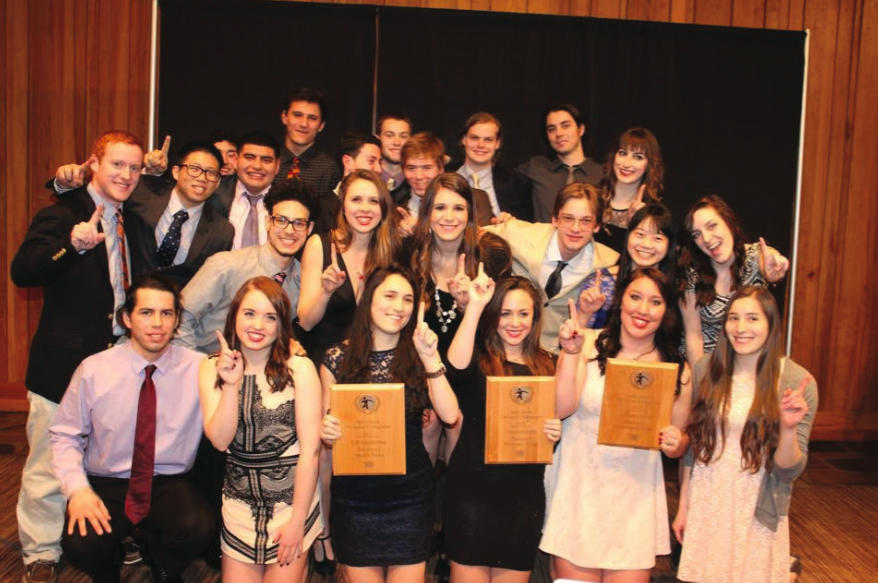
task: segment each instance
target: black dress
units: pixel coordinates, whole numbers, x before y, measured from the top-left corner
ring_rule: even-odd
[[[446,478],[446,490],[442,508],[443,525],[449,558],[459,564],[528,571],[534,567],[545,511],[545,494],[543,480],[545,464],[485,464],[486,379],[476,354],[469,367],[461,371],[448,366],[447,377],[457,397],[463,416],[461,434],[448,463]],[[515,376],[531,376],[529,369],[523,364],[508,363]]]
[[[428,559],[435,514],[433,468],[422,441],[422,411],[417,407],[407,405],[416,398],[411,394],[413,390],[406,387],[406,474],[397,476],[333,476],[330,485],[332,510],[330,516],[334,550],[341,564],[358,567],[418,564]],[[367,382],[380,383],[394,382],[390,374],[394,350],[371,352],[371,378]],[[326,352],[323,364],[337,377],[346,346],[338,343]]]
[[[350,277],[357,277],[348,272],[342,254],[338,253],[337,260],[339,268],[346,273],[346,277],[341,287],[336,290],[329,299],[323,317],[310,331],[306,331],[297,324],[295,328],[297,337],[318,369],[327,348],[345,339],[347,330],[354,318],[357,306],[356,298]],[[330,233],[319,234],[323,250],[323,267],[324,271],[331,263],[331,242]]]

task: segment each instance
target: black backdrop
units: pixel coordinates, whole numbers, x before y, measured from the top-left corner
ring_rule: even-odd
[[[546,149],[538,114],[551,103],[572,102],[584,112],[595,158],[602,159],[612,138],[631,126],[649,127],[660,140],[666,164],[666,202],[679,219],[692,201],[710,192],[722,195],[740,215],[749,237],[762,236],[789,256],[798,168],[798,156],[806,33],[572,17],[247,0],[161,0],[159,135],[172,134],[177,145],[221,127],[240,133],[260,128],[284,137],[279,117],[289,91],[301,86],[317,86],[329,99],[328,120],[317,146],[333,153],[339,135],[346,130],[370,131],[373,112],[402,111],[411,116],[416,130],[430,130],[443,137],[452,156],[460,155],[456,145],[463,122],[474,111],[488,110],[503,120],[505,137],[501,163],[511,166]]]

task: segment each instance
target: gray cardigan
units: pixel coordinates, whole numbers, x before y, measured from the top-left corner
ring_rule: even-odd
[[[816,383],[808,371],[789,359],[783,358],[781,363],[782,369],[779,388],[781,392],[787,388],[797,389],[805,378],[810,378],[802,394],[810,409],[796,429],[798,443],[802,454],[798,462],[789,468],[780,468],[774,463],[770,472],[765,472],[758,495],[755,516],[758,521],[772,531],[776,531],[781,517],[788,515],[793,482],[802,473],[807,463],[809,437],[818,405],[818,393]],[[693,402],[696,398],[701,379],[707,374],[708,366],[711,355],[705,355],[695,364],[694,379]],[[694,457],[690,448],[684,459],[685,466],[690,469],[694,466]]]

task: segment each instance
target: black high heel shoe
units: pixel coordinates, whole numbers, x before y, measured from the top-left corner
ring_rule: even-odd
[[[324,577],[330,577],[334,575],[336,570],[336,563],[335,559],[329,559],[326,550],[326,541],[331,540],[331,534],[321,537],[317,537],[313,546],[312,552],[313,570],[318,574]],[[323,557],[320,561],[316,557],[316,549],[318,542],[322,552]]]

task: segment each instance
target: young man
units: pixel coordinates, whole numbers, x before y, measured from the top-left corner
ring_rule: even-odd
[[[313,193],[311,187],[301,180],[294,179],[272,188],[265,200],[266,215],[264,225],[267,235],[267,243],[234,251],[219,253],[209,259],[183,290],[183,319],[174,343],[208,354],[216,352],[219,347],[215,332],[224,328],[228,308],[240,286],[250,278],[262,275],[276,278],[289,296],[294,314],[297,306],[300,283],[299,263],[295,256],[303,246],[312,229],[309,207]]]
[[[123,305],[131,271],[129,265],[122,207],[137,186],[143,162],[143,149],[139,139],[127,132],[114,131],[102,134],[94,143],[89,166],[93,176],[88,184],[75,190],[55,204],[38,212],[11,264],[11,278],[18,287],[42,287],[44,300],[40,320],[32,340],[25,382],[30,404],[27,432],[30,451],[24,467],[17,510],[18,526],[26,568],[24,582],[55,582],[56,564],[61,554],[60,542],[64,521],[65,500],[58,481],[50,470],[49,424],[75,370],[83,359],[112,345],[125,330],[115,317],[116,307]]]
[[[560,104],[547,110],[542,117],[546,137],[549,145],[554,153],[551,158],[544,156],[535,156],[515,169],[516,188],[520,199],[533,201],[533,220],[537,222],[549,222],[556,193],[566,185],[576,182],[598,185],[603,177],[603,171],[601,165],[589,158],[583,144],[586,134],[586,126],[582,116],[578,109],[568,104]]]
[[[405,179],[402,171],[401,154],[402,148],[411,136],[412,126],[409,118],[401,114],[386,114],[379,118],[377,124],[377,136],[381,144],[382,166],[381,176],[390,191],[402,186]]]
[[[220,172],[223,177],[234,176],[236,171],[238,155],[238,139],[232,136],[229,132],[224,131],[214,132],[210,139],[213,144],[222,155],[222,165]]]
[[[180,294],[172,281],[158,274],[134,280],[120,311],[130,341],[86,358],[77,368],[49,429],[51,435],[52,469],[60,481],[67,503],[67,527],[62,541],[65,557],[97,582],[120,582],[118,555],[119,542],[138,527],[148,535],[144,555],[152,568],[155,581],[183,581],[179,574],[209,545],[216,523],[205,500],[194,487],[186,474],[192,466],[201,436],[202,425],[197,384],[202,354],[170,344],[181,313]]]
[[[382,159],[381,142],[373,136],[354,132],[347,132],[340,137],[337,153],[338,158],[343,168],[343,179],[357,169],[368,170],[380,174],[382,167]]]
[[[131,254],[133,273],[138,275],[160,271],[172,278],[178,286],[184,286],[209,257],[218,252],[230,250],[235,232],[234,227],[213,208],[205,203],[216,191],[221,179],[222,155],[213,145],[204,141],[195,141],[183,146],[178,153],[179,161],[172,169],[173,182],[154,176],[143,176],[127,204],[127,209],[134,218],[126,227],[128,240],[132,242]],[[86,165],[73,165],[58,167],[54,183],[56,191],[63,197],[66,189],[80,186]],[[149,154],[154,160],[158,155],[155,151]]]
[[[465,158],[463,163],[456,171],[464,177],[474,188],[484,190],[490,199],[493,216],[500,217],[503,212],[515,217],[528,217],[532,213],[530,197],[523,201],[515,198],[515,193],[512,187],[512,175],[509,170],[496,164],[503,142],[502,125],[499,119],[489,113],[479,112],[472,115],[467,121],[461,134],[461,143]]]
[[[593,235],[601,226],[603,202],[595,186],[579,183],[573,183],[564,187],[558,192],[553,205],[551,224],[529,222],[514,220],[484,229],[503,237],[509,244],[512,251],[514,273],[528,277],[541,292],[544,302],[541,341],[543,349],[559,353],[558,331],[562,322],[569,317],[568,300],[577,301],[583,280],[593,271],[614,265],[619,253],[592,240]]]
[[[278,178],[283,179],[298,177],[306,182],[319,194],[330,192],[341,179],[341,173],[338,165],[331,156],[314,148],[318,134],[324,130],[327,114],[326,100],[318,90],[310,88],[301,88],[290,95],[281,114],[281,120],[286,129],[283,149],[280,154],[280,170]]]

